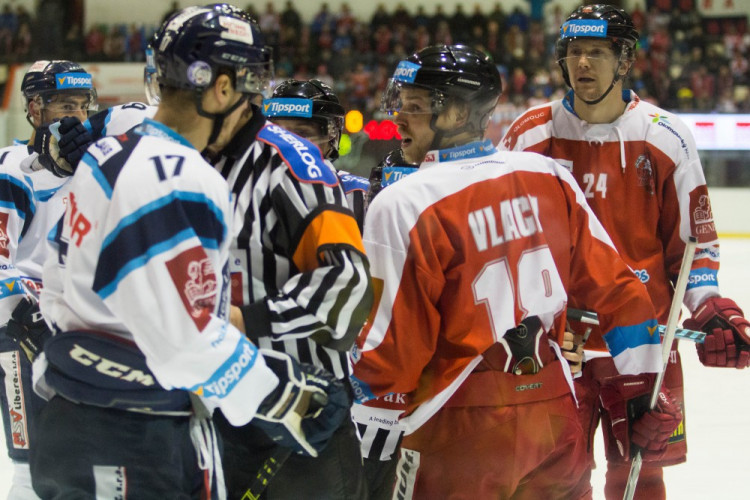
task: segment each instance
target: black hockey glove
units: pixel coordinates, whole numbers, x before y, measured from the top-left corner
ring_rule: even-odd
[[[268,434],[271,439],[282,446],[290,448],[297,454],[315,457],[324,449],[329,439],[342,423],[347,414],[351,404],[343,383],[324,370],[308,364],[302,364],[287,355],[262,348],[261,352],[267,365],[279,378],[279,385],[263,402],[252,422]]]
[[[74,171],[83,155],[93,142],[93,138],[89,132],[76,117],[64,117],[58,122],[37,129],[34,144],[34,149],[39,155],[39,163],[59,177],[67,177],[73,175]]]
[[[71,167],[71,176],[75,169],[88,148],[94,141],[90,133],[80,121],[74,117],[65,117],[60,120],[60,124],[58,130],[60,136],[58,140],[60,155]]]
[[[13,311],[6,328],[7,335],[15,341],[24,352],[29,360],[33,362],[42,350],[45,341],[52,336],[52,332],[48,327],[40,311],[38,302],[34,302],[25,296],[17,305]]]

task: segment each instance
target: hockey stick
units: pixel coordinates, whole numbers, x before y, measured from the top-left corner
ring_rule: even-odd
[[[595,325],[599,325],[598,317],[596,313],[573,308],[567,308],[567,316],[571,319],[585,323]],[[675,338],[692,341],[696,343],[703,343],[707,333],[683,328],[676,328],[675,333]],[[663,335],[666,329],[666,325],[658,325],[658,330],[661,336]]]
[[[263,492],[267,487],[269,483],[282,467],[293,452],[292,448],[278,446],[263,463],[251,485],[245,492],[240,500],[258,500]],[[328,402],[328,397],[326,394],[312,393],[308,411],[324,408]]]
[[[679,273],[674,288],[674,292],[665,330],[662,340],[662,370],[657,374],[648,409],[652,411],[655,407],[668,362],[672,344],[675,338],[676,325],[682,308],[682,304],[687,285],[689,275],[697,244],[697,238],[690,236],[686,245]],[[640,449],[633,458],[623,498],[625,500],[633,500],[642,465],[642,457]]]

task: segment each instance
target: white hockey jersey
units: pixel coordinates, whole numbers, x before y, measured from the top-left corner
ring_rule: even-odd
[[[210,408],[220,407],[231,424],[239,425],[248,422],[265,396],[277,385],[278,378],[268,369],[254,345],[226,321],[229,301],[228,262],[232,206],[226,182],[185,139],[160,123],[147,120],[124,135],[103,138],[89,148],[71,181],[67,210],[54,240],[56,249],[44,266],[45,287],[41,297],[42,311],[58,337],[74,332],[103,336],[139,349],[162,388],[188,391],[201,395]],[[95,363],[76,368],[87,382],[100,388],[101,372]],[[43,391],[48,361],[43,355],[35,366],[35,389]],[[124,379],[127,375],[112,369],[104,375]]]
[[[5,325],[17,303],[25,295],[20,281],[30,288],[38,290],[41,286],[42,267],[46,256],[46,236],[64,211],[63,196],[59,192],[67,179],[60,178],[46,170],[29,173],[21,167],[36,155],[28,145],[17,144],[0,150],[0,325]]]

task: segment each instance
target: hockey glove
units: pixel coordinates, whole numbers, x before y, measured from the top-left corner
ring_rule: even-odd
[[[47,126],[40,127],[35,134],[34,149],[39,155],[39,163],[59,177],[67,177],[73,174],[78,163],[87,149],[94,140],[88,131],[78,119],[73,117],[64,117],[60,121]]]
[[[255,425],[265,431],[272,440],[302,455],[317,457],[328,441],[345,417],[350,405],[344,386],[331,375],[311,365],[301,364],[285,354],[263,349],[261,351],[267,365],[279,378],[279,385],[262,403],[253,421]]]
[[[750,366],[750,322],[744,318],[743,312],[733,300],[726,298],[713,297],[706,300],[695,312],[692,318],[685,320],[684,324],[685,328],[704,331],[707,335],[703,344],[696,344],[699,359],[703,365],[714,367],[733,367],[740,369]]]
[[[655,378],[652,373],[630,376],[618,376],[607,379],[602,383],[600,395],[602,406],[605,413],[603,421],[608,422],[611,427],[613,437],[622,457],[627,461],[640,449],[643,461],[658,461],[663,457],[666,451],[669,438],[678,427],[682,420],[682,412],[666,387],[662,386],[655,409],[648,411],[648,406]]]
[[[32,301],[28,298],[24,297],[17,305],[13,311],[11,317],[8,322],[6,331],[7,335],[15,341],[24,352],[28,359],[33,362],[42,350],[45,341],[52,336],[52,332],[48,327],[39,309],[38,303]]]

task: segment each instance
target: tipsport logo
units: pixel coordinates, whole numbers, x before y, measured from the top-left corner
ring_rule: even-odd
[[[398,65],[393,75],[393,80],[406,83],[412,83],[415,81],[418,71],[422,66],[408,61],[401,61]]]
[[[263,111],[265,116],[270,117],[289,117],[312,118],[313,101],[309,99],[289,98],[282,99],[268,99],[263,101]]]
[[[56,74],[56,85],[57,89],[89,89],[93,87],[92,79],[92,75],[87,73],[66,73],[64,74]]]
[[[601,20],[572,20],[563,24],[560,33],[562,39],[569,38],[581,37],[594,38],[606,38],[607,30],[607,21]]]

